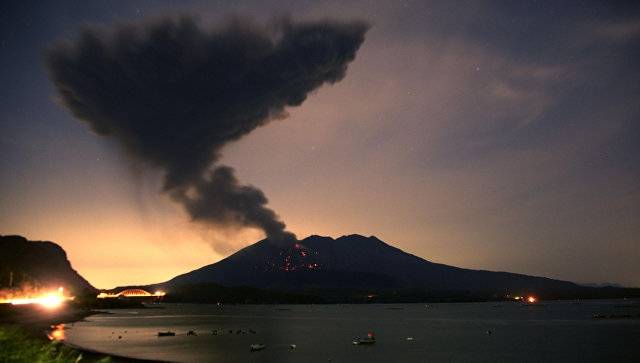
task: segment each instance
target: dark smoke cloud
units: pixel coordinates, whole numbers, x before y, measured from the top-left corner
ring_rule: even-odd
[[[266,207],[268,200],[258,188],[239,184],[231,167],[215,165],[224,145],[275,119],[286,117],[285,107],[301,105],[309,93],[325,83],[334,83],[344,78],[348,63],[354,59],[368,28],[367,24],[360,22],[295,22],[283,20],[268,28],[235,19],[219,29],[204,29],[191,17],[183,17],[178,19],[168,18],[150,23],[120,25],[110,29],[86,28],[75,41],[56,44],[45,53],[45,61],[63,104],[78,118],[88,123],[97,134],[116,138],[131,156],[165,171],[164,189],[174,200],[183,204],[193,220],[218,225],[235,225],[261,228],[273,240],[285,240],[296,237],[285,230],[285,225],[272,210]]]

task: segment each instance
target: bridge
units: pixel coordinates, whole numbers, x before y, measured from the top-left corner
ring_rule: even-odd
[[[96,297],[101,299],[106,298],[143,298],[147,297],[147,298],[151,297],[160,298],[166,295],[166,293],[162,291],[158,291],[151,293],[145,290],[136,288],[134,289],[126,289],[121,291],[117,293],[108,293],[102,292]]]

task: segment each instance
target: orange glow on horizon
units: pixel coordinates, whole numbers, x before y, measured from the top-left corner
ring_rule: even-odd
[[[531,303],[535,303],[537,300],[534,296],[530,296],[527,298],[527,302]]]

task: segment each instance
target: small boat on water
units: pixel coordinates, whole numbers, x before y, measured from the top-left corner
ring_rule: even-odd
[[[252,344],[251,346],[250,344],[250,349],[252,352],[257,351],[258,351],[262,350],[266,348],[266,345],[262,344]]]
[[[177,334],[175,332],[167,331],[165,332],[158,332],[157,336],[159,337],[163,337],[174,336]]]
[[[354,346],[355,345],[370,345],[375,344],[376,341],[375,336],[373,332],[369,332],[366,338],[355,337],[353,341]]]

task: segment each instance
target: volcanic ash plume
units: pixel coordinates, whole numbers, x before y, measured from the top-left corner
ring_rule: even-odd
[[[279,21],[276,26],[261,27],[249,22],[236,19],[216,29],[203,29],[193,18],[183,17],[178,19],[168,18],[151,23],[118,25],[110,29],[86,28],[75,41],[57,43],[46,52],[45,61],[62,103],[78,118],[88,123],[97,134],[117,139],[131,157],[164,171],[164,192],[183,205],[193,220],[217,226],[257,227],[263,230],[271,240],[283,241],[295,239],[274,211],[266,207],[268,201],[262,191],[252,186],[240,184],[230,167],[216,164],[224,144],[238,139],[272,120],[286,117],[285,107],[301,105],[309,93],[325,83],[336,83],[345,76],[348,63],[352,62],[369,26],[361,22],[305,22]]]

